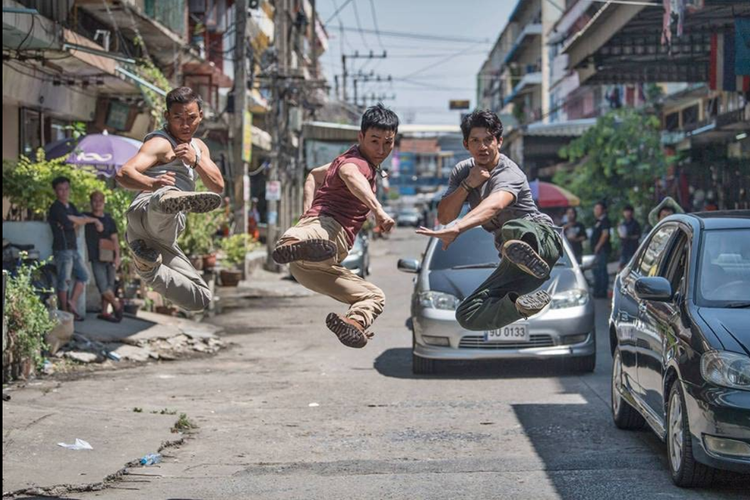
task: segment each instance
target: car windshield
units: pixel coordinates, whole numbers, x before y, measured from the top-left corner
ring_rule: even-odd
[[[399,215],[404,215],[409,216],[418,215],[418,211],[416,209],[410,208],[406,208],[408,209],[403,209],[399,211]]]
[[[701,251],[701,258],[700,275],[698,279],[698,297],[702,305],[712,307],[739,307],[750,304],[750,230],[746,229],[731,229],[705,231]]]
[[[447,250],[443,250],[441,244],[436,245],[429,264],[429,269],[434,271],[439,270],[469,268],[485,268],[494,267],[501,261],[494,243],[494,235],[478,227],[470,230],[460,236],[451,244]],[[559,260],[557,266],[571,267],[571,262],[566,252]]]

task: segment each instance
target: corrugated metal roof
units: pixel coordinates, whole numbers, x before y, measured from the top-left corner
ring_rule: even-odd
[[[529,125],[521,132],[526,136],[581,136],[591,127],[596,124],[596,118],[572,120],[564,122],[548,123],[537,122]]]

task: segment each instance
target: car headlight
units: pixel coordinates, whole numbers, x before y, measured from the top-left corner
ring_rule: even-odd
[[[589,299],[589,295],[587,291],[580,289],[575,289],[556,294],[551,297],[550,309],[561,309],[586,305]]]
[[[450,294],[432,291],[424,292],[419,294],[419,302],[422,307],[443,310],[456,310],[460,302],[458,298]]]
[[[706,381],[720,386],[739,389],[750,390],[750,357],[741,354],[723,351],[710,351],[703,354],[701,358],[701,374]]]

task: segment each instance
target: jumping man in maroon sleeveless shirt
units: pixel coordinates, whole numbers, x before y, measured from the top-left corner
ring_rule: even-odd
[[[385,213],[376,196],[376,177],[380,170],[379,166],[393,150],[399,122],[396,114],[379,104],[370,108],[364,113],[357,144],[328,164],[311,171],[305,184],[303,214],[298,224],[286,231],[277,244],[273,257],[277,263],[290,265],[291,272],[297,281],[307,288],[329,296],[350,306],[345,316],[330,312],[325,323],[345,346],[363,348],[372,334],[366,331],[384,308],[385,296],[379,288],[361,278],[342,265],[368,215],[372,211],[381,230],[388,233],[394,225],[394,220]]]

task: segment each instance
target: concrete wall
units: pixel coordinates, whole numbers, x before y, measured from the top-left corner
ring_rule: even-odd
[[[94,119],[97,98],[93,92],[70,88],[64,85],[54,86],[51,81],[34,78],[18,72],[7,65],[3,65],[3,103],[7,103],[39,109],[58,116],[63,116],[70,120],[90,121]]]
[[[39,252],[41,261],[52,257],[52,243],[53,241],[51,228],[47,222],[37,221],[23,221],[25,222],[3,221],[3,239],[18,244],[33,244]],[[86,246],[83,230],[78,230],[78,250],[84,260],[86,260]],[[79,312],[86,310],[86,289],[77,303],[76,307]],[[94,280],[89,268],[90,282]]]
[[[3,128],[3,159],[9,159],[13,160],[18,158],[19,152],[19,110],[18,106],[3,103],[3,110],[2,118]]]

